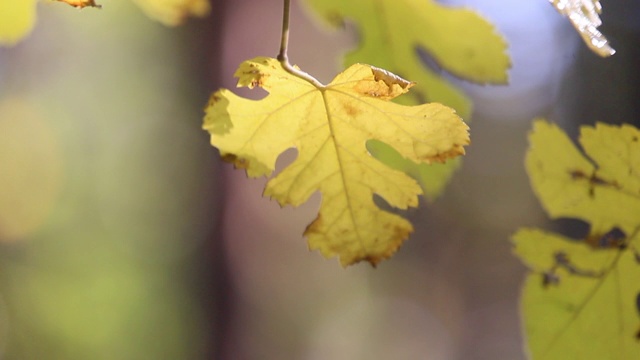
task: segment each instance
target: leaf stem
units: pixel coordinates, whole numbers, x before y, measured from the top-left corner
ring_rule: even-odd
[[[277,59],[285,70],[291,74],[307,81],[319,89],[324,89],[326,85],[324,85],[312,76],[296,67],[292,66],[289,62],[287,53],[288,49],[289,35],[289,26],[290,10],[291,0],[284,0],[282,32],[280,50]]]
[[[289,26],[290,10],[290,6],[291,0],[284,0],[284,2],[282,32],[280,51],[277,58],[281,63],[288,63],[288,55],[287,55],[289,36]]]

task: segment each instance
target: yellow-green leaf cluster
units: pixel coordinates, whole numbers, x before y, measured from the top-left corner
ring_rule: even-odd
[[[35,24],[36,18],[36,10],[37,0],[0,0],[0,45],[14,45],[28,35],[32,30]],[[168,26],[175,26],[181,24],[188,16],[204,17],[210,12],[210,5],[208,0],[134,0],[148,16]],[[55,0],[66,3],[76,8],[93,7],[102,7],[93,0]]]
[[[579,141],[586,156],[578,150],[564,132],[556,126],[543,120],[537,120],[530,136],[530,148],[527,155],[526,164],[533,189],[550,217],[580,219],[590,224],[590,234],[583,239],[572,239],[561,235],[534,229],[521,229],[513,236],[514,252],[530,269],[523,291],[521,305],[529,351],[534,359],[604,359],[619,360],[640,358],[640,280],[640,150],[639,145],[640,131],[631,125],[616,126],[599,123],[594,127],[582,126]]]
[[[471,113],[471,104],[468,98],[447,80],[442,72],[428,67],[421,59],[419,51],[428,53],[439,68],[460,78],[479,83],[506,84],[510,60],[506,52],[507,42],[496,32],[496,28],[472,10],[441,5],[432,0],[306,0],[307,4],[332,26],[341,26],[347,21],[353,21],[359,30],[360,46],[345,56],[346,65],[362,62],[378,66],[411,79],[417,83],[410,94],[401,98],[400,102],[406,104],[416,104],[424,102],[438,102],[454,108],[466,120]],[[375,156],[389,166],[406,172],[418,180],[429,199],[439,195],[459,164],[458,160],[432,166],[413,163],[382,143],[372,142],[368,147]]]
[[[282,205],[299,206],[318,190],[323,196],[318,216],[304,231],[310,248],[318,250],[327,257],[338,256],[344,266],[365,260],[374,265],[392,255],[414,229],[406,219],[378,208],[374,202],[373,195],[378,195],[393,207],[401,209],[417,206],[421,189],[415,181],[404,173],[387,167],[371,156],[365,147],[368,140],[375,139],[388,144],[405,157],[415,162],[440,162],[464,153],[463,146],[469,143],[468,128],[452,109],[439,104],[405,106],[388,101],[407,92],[413,84],[381,69],[357,63],[340,74],[328,85],[322,85],[297,69],[286,69],[275,59],[259,57],[241,64],[235,75],[239,78],[238,86],[261,87],[270,93],[267,97],[258,101],[244,99],[225,89],[214,93],[206,110],[204,128],[210,132],[212,145],[218,148],[225,159],[246,170],[249,177],[269,176],[274,170],[277,157],[288,148],[296,148],[298,153],[297,159],[267,183],[264,194],[275,199]]]
[[[0,0],[0,44],[14,45],[31,31],[34,26],[36,9],[36,0]]]
[[[135,3],[150,17],[168,26],[176,26],[181,24],[189,17],[203,17],[209,14],[210,10],[210,5],[209,0],[134,0]]]

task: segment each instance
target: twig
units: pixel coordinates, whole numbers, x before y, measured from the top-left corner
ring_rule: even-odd
[[[324,85],[312,76],[305,72],[293,66],[289,63],[287,51],[288,51],[289,33],[289,28],[290,8],[291,0],[284,0],[282,32],[280,51],[277,57],[278,60],[286,71],[309,82],[319,89],[324,89],[326,85]]]

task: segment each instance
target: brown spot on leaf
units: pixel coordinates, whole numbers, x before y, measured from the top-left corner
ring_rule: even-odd
[[[465,154],[465,150],[463,146],[464,145],[456,144],[449,151],[443,152],[430,156],[426,160],[439,163],[444,163],[448,160],[456,157]]]
[[[595,190],[595,186],[604,186],[613,187],[617,189],[621,189],[618,183],[614,181],[609,181],[598,176],[595,172],[590,175],[585,174],[582,170],[570,170],[569,174],[572,180],[587,180],[589,183],[589,196],[592,197],[595,195],[594,188]]]
[[[94,0],[56,0],[58,1],[66,3],[71,6],[78,8],[90,7],[101,8],[101,5],[96,4]]]
[[[360,112],[360,110],[359,110],[351,104],[349,103],[344,103],[343,106],[345,112],[351,117],[356,117]]]
[[[394,74],[383,69],[377,68],[373,66],[369,66],[373,76],[373,80],[368,77],[360,81],[355,85],[354,89],[361,94],[371,97],[389,100],[408,92],[408,89],[414,85],[415,83],[406,80]]]
[[[597,249],[608,248],[615,248],[622,249],[626,248],[627,244],[627,237],[625,233],[619,227],[614,227],[604,234],[600,233],[594,233],[590,234],[585,238],[585,242],[592,247]]]
[[[221,159],[226,162],[230,163],[234,163],[236,161],[237,157],[236,155],[229,153],[225,154],[221,154]]]
[[[389,247],[385,252],[381,254],[369,255],[363,258],[356,261],[358,262],[363,260],[369,262],[376,269],[378,263],[392,256],[399,248],[402,244],[409,236],[413,232],[413,228],[408,228],[401,226],[394,226],[392,230],[394,234],[392,237],[395,241],[394,245]]]
[[[543,278],[542,283],[544,288],[548,288],[551,284],[557,286],[560,282],[560,277],[552,270],[549,271],[546,271],[542,273]]]
[[[378,256],[368,256],[361,260],[367,261],[373,268],[376,268],[378,263],[382,260],[382,258]]]
[[[221,100],[221,99],[217,94],[219,93],[215,92],[217,93],[213,93],[209,99],[208,106],[213,106],[213,105]]]
[[[322,226],[323,218],[322,220],[322,215],[319,213],[312,223],[308,224],[303,234],[303,236],[309,236],[309,234],[314,233],[319,233],[318,229]]]
[[[248,160],[244,158],[239,157],[233,154],[228,153],[226,154],[221,154],[221,158],[224,162],[233,163],[236,168],[242,169],[246,169],[248,168],[250,164]]]
[[[337,11],[331,11],[326,13],[325,13],[324,17],[328,20],[329,23],[335,27],[340,28],[344,28],[345,26],[344,17]]]
[[[608,181],[597,176],[595,172],[590,175],[585,174],[582,170],[573,170],[568,172],[573,180],[587,180],[593,185],[597,185],[612,186],[616,187],[619,185],[614,181]]]
[[[569,173],[572,179],[573,180],[588,179],[588,177],[583,171],[579,170],[571,170],[573,171],[569,171]]]
[[[254,79],[251,82],[248,87],[252,89],[256,87],[257,86],[262,88],[265,81],[265,80],[268,76],[260,73],[256,70],[249,73],[255,75]]]
[[[556,266],[564,268],[568,272],[573,275],[584,277],[595,278],[603,276],[602,272],[598,272],[593,270],[585,269],[580,268],[574,265],[570,260],[568,256],[565,252],[559,251],[554,254],[554,258],[556,262]]]

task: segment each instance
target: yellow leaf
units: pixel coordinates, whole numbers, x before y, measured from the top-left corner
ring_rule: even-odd
[[[556,264],[555,254],[560,253],[566,254],[574,266],[578,269],[588,269],[598,274],[606,268],[605,264],[609,264],[615,256],[616,251],[593,251],[593,248],[582,241],[578,241],[561,235],[550,233],[537,229],[527,229],[525,228],[518,231],[513,237],[514,249],[514,253],[533,270],[537,273],[541,273],[550,269]]]
[[[527,277],[521,301],[521,306],[528,349],[533,359],[555,360],[574,359],[598,359],[617,360],[640,359],[640,342],[637,337],[640,326],[640,314],[636,302],[640,294],[640,266],[637,249],[640,244],[638,233],[629,240],[626,248],[606,248],[595,250],[584,243],[558,235],[524,228],[514,235],[515,253],[533,269]],[[563,261],[558,261],[558,254],[564,254]],[[555,282],[545,281],[551,276],[555,277]]]
[[[406,173],[413,178],[417,180],[423,191],[426,199],[432,201],[442,193],[455,171],[459,168],[461,163],[460,158],[451,159],[443,163],[430,163],[432,164],[417,163],[405,158],[391,147],[388,145],[379,141],[372,140],[367,143],[367,148],[372,155],[384,164],[392,168]]]
[[[452,109],[439,104],[428,104],[409,107],[387,101],[406,92],[413,84],[381,69],[358,63],[350,67],[325,86],[298,70],[286,71],[276,59],[259,57],[241,64],[235,75],[239,78],[238,86],[261,87],[270,92],[267,97],[258,101],[244,99],[225,89],[214,93],[206,110],[204,128],[211,133],[211,143],[220,150],[222,156],[247,171],[248,177],[267,176],[273,172],[277,157],[288,148],[297,148],[297,159],[268,182],[264,194],[275,199],[282,205],[298,206],[318,190],[323,196],[318,216],[305,231],[311,249],[317,249],[327,257],[338,256],[344,266],[365,260],[374,265],[392,255],[413,230],[412,225],[402,217],[382,210],[374,204],[373,197],[375,193],[392,206],[401,209],[417,206],[420,189],[416,182],[404,173],[386,167],[366,151],[367,140],[375,139],[390,145],[405,157],[416,162],[438,162],[464,154],[463,146],[469,143],[467,127]]]
[[[614,126],[601,123],[597,123],[595,127],[582,127],[581,132],[580,144],[584,147],[586,154],[598,164],[598,176],[604,179],[610,179],[615,181],[615,187],[631,196],[640,197],[640,130],[630,125],[624,124],[620,126]]]
[[[526,158],[526,167],[534,190],[545,209],[552,218],[569,217],[577,218],[589,222],[596,230],[604,230],[617,226],[631,233],[640,223],[640,189],[638,177],[640,173],[640,167],[638,138],[640,137],[638,130],[628,125],[622,127],[600,124],[593,128],[586,126],[582,128],[581,142],[587,154],[597,163],[597,167],[588,159],[583,156],[560,128],[543,120],[539,120],[534,123],[534,129],[530,136],[530,148]]]
[[[441,5],[432,0],[307,0],[308,4],[325,19],[335,26],[341,25],[345,19],[353,21],[358,25],[361,36],[361,44],[357,49],[347,55],[345,61],[347,65],[362,62],[373,64],[412,79],[417,82],[412,102],[410,97],[406,98],[405,102],[419,103],[423,101],[443,103],[454,108],[464,118],[470,115],[470,101],[441,75],[430,69],[421,61],[418,50],[427,51],[442,69],[461,78],[480,83],[490,83],[503,84],[507,83],[507,71],[510,66],[510,60],[506,52],[506,41],[498,34],[493,26],[471,10]]]
[[[36,0],[0,0],[0,45],[13,45],[30,33],[34,26],[36,14]]]
[[[527,154],[526,164],[533,188],[545,209],[552,218],[564,217],[582,219],[590,224],[590,234],[583,239],[575,239],[534,229],[522,229],[513,236],[514,252],[531,270],[523,290],[521,305],[529,349],[533,359],[599,359],[622,360],[640,358],[640,248],[640,131],[629,125],[616,126],[599,123],[594,127],[582,126],[579,140],[588,159],[581,153],[559,127],[542,120],[536,120],[530,138],[530,148]]]
[[[442,70],[473,82],[503,84],[507,82],[507,71],[510,66],[510,59],[506,52],[506,42],[497,32],[495,27],[471,10],[442,5],[431,0],[305,0],[312,8],[333,26],[341,26],[345,21],[354,21],[360,33],[361,44],[344,58],[346,65],[360,62],[374,64],[411,79],[417,83],[410,94],[397,101],[406,105],[413,105],[425,102],[438,102],[453,108],[466,120],[471,114],[471,104],[469,99],[447,80]],[[441,193],[461,162],[456,159],[443,164],[415,164],[387,146],[378,142],[372,142],[367,146],[373,155],[388,166],[408,173],[418,181],[428,199],[432,200]],[[433,61],[433,66],[427,66],[418,51],[429,53]]]
[[[210,10],[210,5],[208,0],[134,0],[148,16],[168,26],[174,26],[182,24],[188,16],[203,17],[209,14]]]

